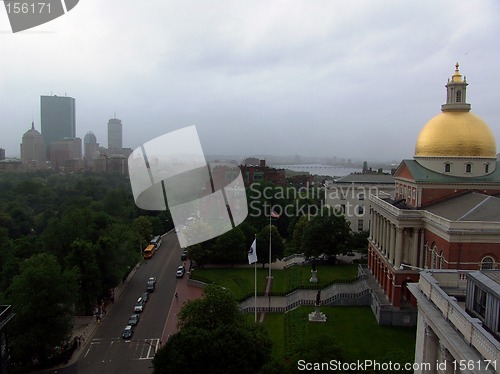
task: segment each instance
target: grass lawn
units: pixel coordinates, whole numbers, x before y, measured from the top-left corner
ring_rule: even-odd
[[[207,280],[228,288],[234,294],[236,299],[240,299],[254,292],[254,268],[226,268],[194,269],[194,279]],[[311,275],[311,266],[296,266],[282,270],[272,270],[273,281],[272,292],[285,292],[298,287],[310,286],[315,284],[309,282]],[[357,274],[358,265],[318,265],[317,267],[319,282],[317,283],[320,287],[334,280],[344,280],[356,278]],[[257,266],[257,292],[265,292],[266,280],[269,270]]]
[[[358,359],[363,360],[368,359],[383,362],[413,362],[415,343],[415,328],[392,327],[378,325],[369,307],[322,307],[321,310],[328,318],[326,323],[314,322],[309,322],[307,315],[315,309],[311,307],[302,307],[285,314],[267,314],[264,323],[268,330],[273,343],[273,355],[276,359],[281,361],[301,348],[306,340],[325,334],[333,337],[336,342],[342,349],[345,355],[351,362]],[[333,359],[325,356],[325,360]]]
[[[308,342],[327,336],[333,338],[334,344],[340,347],[344,356],[350,362],[369,359],[387,363],[391,361],[400,363],[413,362],[415,345],[416,328],[378,326],[370,307],[325,307],[320,309],[328,318],[326,323],[309,322],[308,314],[313,311],[313,307],[302,307],[286,313],[267,313],[264,323],[273,342],[272,356],[279,362],[289,362],[294,365],[291,360],[307,346]],[[218,269],[196,269],[195,272],[198,276],[216,283],[231,290],[237,299],[254,292],[254,268],[220,268]],[[311,266],[297,266],[283,270],[273,270],[273,291],[283,292],[296,287],[312,285],[309,282]],[[357,265],[317,265],[320,286],[334,280],[355,278],[357,274]],[[268,269],[257,268],[258,292],[264,292]],[[253,314],[245,316],[250,320],[254,319]],[[327,361],[337,357],[323,357]]]

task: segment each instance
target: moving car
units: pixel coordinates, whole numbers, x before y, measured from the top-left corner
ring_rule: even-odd
[[[145,303],[143,298],[141,297],[139,297],[134,307],[134,312],[135,312],[139,313],[143,311],[143,308]]]
[[[154,282],[150,282],[150,280],[147,284],[147,292],[154,292],[155,288],[155,284]]]
[[[182,278],[184,276],[185,270],[184,266],[182,265],[178,267],[176,273],[176,277],[178,278]]]
[[[132,337],[133,333],[133,327],[131,325],[127,325],[124,329],[122,333],[122,338],[125,339],[130,339]]]
[[[138,324],[139,318],[139,314],[132,314],[130,318],[129,317],[128,325],[132,326],[136,326]]]

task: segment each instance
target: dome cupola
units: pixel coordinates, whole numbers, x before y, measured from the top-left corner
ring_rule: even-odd
[[[496,141],[490,128],[480,117],[470,112],[471,105],[466,102],[466,91],[467,85],[466,78],[462,79],[457,62],[455,66],[455,72],[446,85],[447,91],[446,103],[441,108],[442,112],[427,122],[418,136],[415,148],[415,160],[423,166],[435,171],[454,175],[467,177],[485,175],[491,173],[496,165]]]

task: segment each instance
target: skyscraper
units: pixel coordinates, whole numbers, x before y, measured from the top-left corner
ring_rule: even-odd
[[[84,140],[84,165],[86,169],[91,168],[94,159],[97,158],[99,144],[97,142],[96,135],[92,132],[90,131],[85,135]]]
[[[108,120],[108,149],[117,149],[121,150],[123,146],[122,143],[122,123],[120,119],[115,118]]]
[[[24,164],[29,163],[37,165],[42,165],[46,160],[46,152],[44,140],[42,136],[34,127],[34,123],[33,122],[31,128],[24,134],[22,138],[22,142],[20,146],[21,154],[21,159]]]
[[[54,95],[55,96],[41,96],[41,132],[47,147],[53,142],[57,140],[61,140],[65,138],[76,138],[75,99],[67,96],[62,97]]]

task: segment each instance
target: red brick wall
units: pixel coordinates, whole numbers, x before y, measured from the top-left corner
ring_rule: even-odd
[[[444,239],[426,230],[425,235],[425,240],[431,248],[435,243],[438,255],[442,250],[446,261],[444,264],[444,268],[471,270],[479,270],[479,265],[478,265],[485,256],[491,256],[497,263],[500,259],[500,243],[472,243],[465,238],[460,242],[455,242],[449,243]],[[432,257],[429,252],[428,257],[427,267],[432,268]],[[439,269],[439,260],[437,265]],[[451,264],[446,263],[451,261]]]

